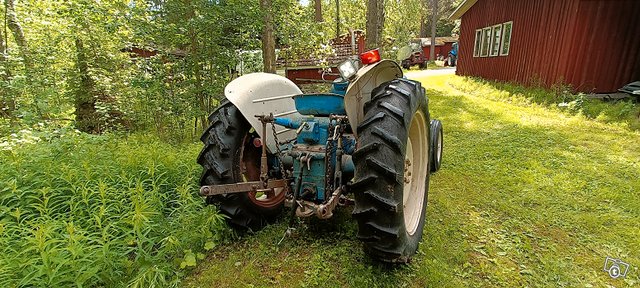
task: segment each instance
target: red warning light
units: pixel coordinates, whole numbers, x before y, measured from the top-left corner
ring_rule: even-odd
[[[375,49],[362,53],[360,56],[361,61],[363,65],[366,65],[375,63],[380,61],[381,59],[379,51],[379,49]]]

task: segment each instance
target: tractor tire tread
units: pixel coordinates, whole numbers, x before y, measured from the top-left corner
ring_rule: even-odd
[[[399,153],[400,153],[404,150],[404,146],[401,141],[401,140],[391,134],[389,134],[384,131],[380,128],[376,127],[373,127],[373,129],[372,134],[376,135],[390,146]]]
[[[197,163],[203,167],[203,172],[200,181],[200,185],[230,184],[242,181],[239,170],[239,164],[234,162],[242,142],[244,135],[252,128],[237,108],[225,98],[208,118],[211,123],[200,138],[204,146],[197,158]],[[282,207],[268,210],[258,207],[251,202],[246,192],[220,195],[208,196],[206,203],[211,204],[216,204],[223,215],[227,216],[227,223],[241,231],[257,231],[266,225],[275,215],[279,214]]]
[[[361,130],[362,130],[374,123],[383,120],[385,116],[385,113],[383,112],[378,112],[378,113],[366,119],[360,124],[357,127],[358,134]]]
[[[404,170],[404,157],[411,119],[419,109],[428,119],[427,101],[424,89],[419,82],[405,79],[397,79],[385,83],[373,89],[371,100],[364,105],[364,120],[357,126],[358,138],[358,147],[352,156],[355,167],[355,176],[348,188],[354,193],[355,205],[352,216],[358,223],[357,238],[362,241],[366,252],[372,257],[385,262],[402,263],[408,262],[417,249],[422,233],[423,219],[418,227],[419,232],[409,235],[404,225],[402,190],[404,186],[404,173],[398,173]]]

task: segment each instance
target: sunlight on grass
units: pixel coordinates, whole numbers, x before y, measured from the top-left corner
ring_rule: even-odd
[[[640,130],[640,105],[630,100],[622,100],[605,102],[597,99],[588,99],[584,93],[572,94],[567,86],[556,86],[549,90],[542,88],[528,88],[514,84],[498,82],[472,78],[457,77],[447,80],[446,85],[470,95],[479,96],[486,99],[504,102],[524,107],[541,106],[555,112],[562,111],[572,115],[579,115],[615,126],[627,127],[636,130]]]
[[[421,79],[427,89],[432,117],[443,121],[445,146],[442,170],[432,176],[424,238],[414,261],[409,265],[392,268],[372,261],[361,250],[361,246],[355,238],[355,227],[346,210],[341,212],[342,217],[325,222],[315,221],[300,228],[295,235],[280,246],[275,245],[286,228],[286,223],[276,224],[259,233],[216,251],[187,282],[189,287],[202,287],[224,283],[230,286],[335,287],[592,287],[637,285],[640,262],[640,185],[640,133],[630,130],[623,124],[607,124],[526,99],[482,84],[472,93],[460,90],[460,85],[474,81],[456,76],[435,76]],[[606,256],[621,258],[633,267],[625,279],[613,280],[602,270]]]

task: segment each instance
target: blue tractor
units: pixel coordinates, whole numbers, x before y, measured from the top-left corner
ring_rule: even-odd
[[[447,62],[445,66],[455,67],[457,63],[458,51],[458,43],[453,43],[452,45],[452,49],[448,54]]]
[[[337,206],[354,205],[352,214],[359,226],[357,238],[363,241],[366,253],[377,259],[387,262],[406,263],[415,253],[423,234],[430,173],[439,170],[442,154],[442,126],[439,121],[431,119],[428,109],[428,101],[421,83],[404,78],[401,69],[395,61],[381,60],[378,50],[373,50],[339,64],[340,78],[334,81],[331,94],[303,94],[299,88],[288,79],[274,74],[257,73],[241,76],[225,86],[225,101],[209,116],[210,126],[201,137],[204,147],[198,157],[198,163],[203,166],[200,192],[207,202],[218,206],[231,226],[242,231],[256,231],[271,222],[282,213],[284,207],[290,207],[291,225],[296,217],[315,217],[326,219],[331,218]]]

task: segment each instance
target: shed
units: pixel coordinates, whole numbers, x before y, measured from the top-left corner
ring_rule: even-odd
[[[353,30],[348,33],[343,34],[329,41],[329,45],[334,49],[334,54],[324,59],[315,58],[310,51],[308,57],[295,59],[290,59],[282,58],[278,59],[276,63],[279,68],[284,68],[286,77],[297,84],[306,84],[320,82],[327,80],[332,81],[336,79],[340,75],[337,68],[338,64],[353,55],[359,55],[365,51],[365,35],[363,30]],[[323,62],[327,67],[323,69],[322,64]],[[331,73],[324,74],[327,70]]]
[[[458,42],[458,36],[453,36],[451,37],[436,37],[435,46],[435,52],[436,58],[439,56],[447,57],[448,53],[452,50],[453,43]],[[430,59],[430,54],[431,38],[416,38],[421,44],[422,49],[423,53],[425,59]]]
[[[477,76],[488,79],[514,82],[526,85],[537,84],[548,87],[557,84],[568,84],[576,91],[591,93],[601,93],[612,92],[630,82],[640,79],[640,4],[639,0],[465,0],[450,17],[450,19],[461,19],[458,66],[456,74],[467,76]]]

